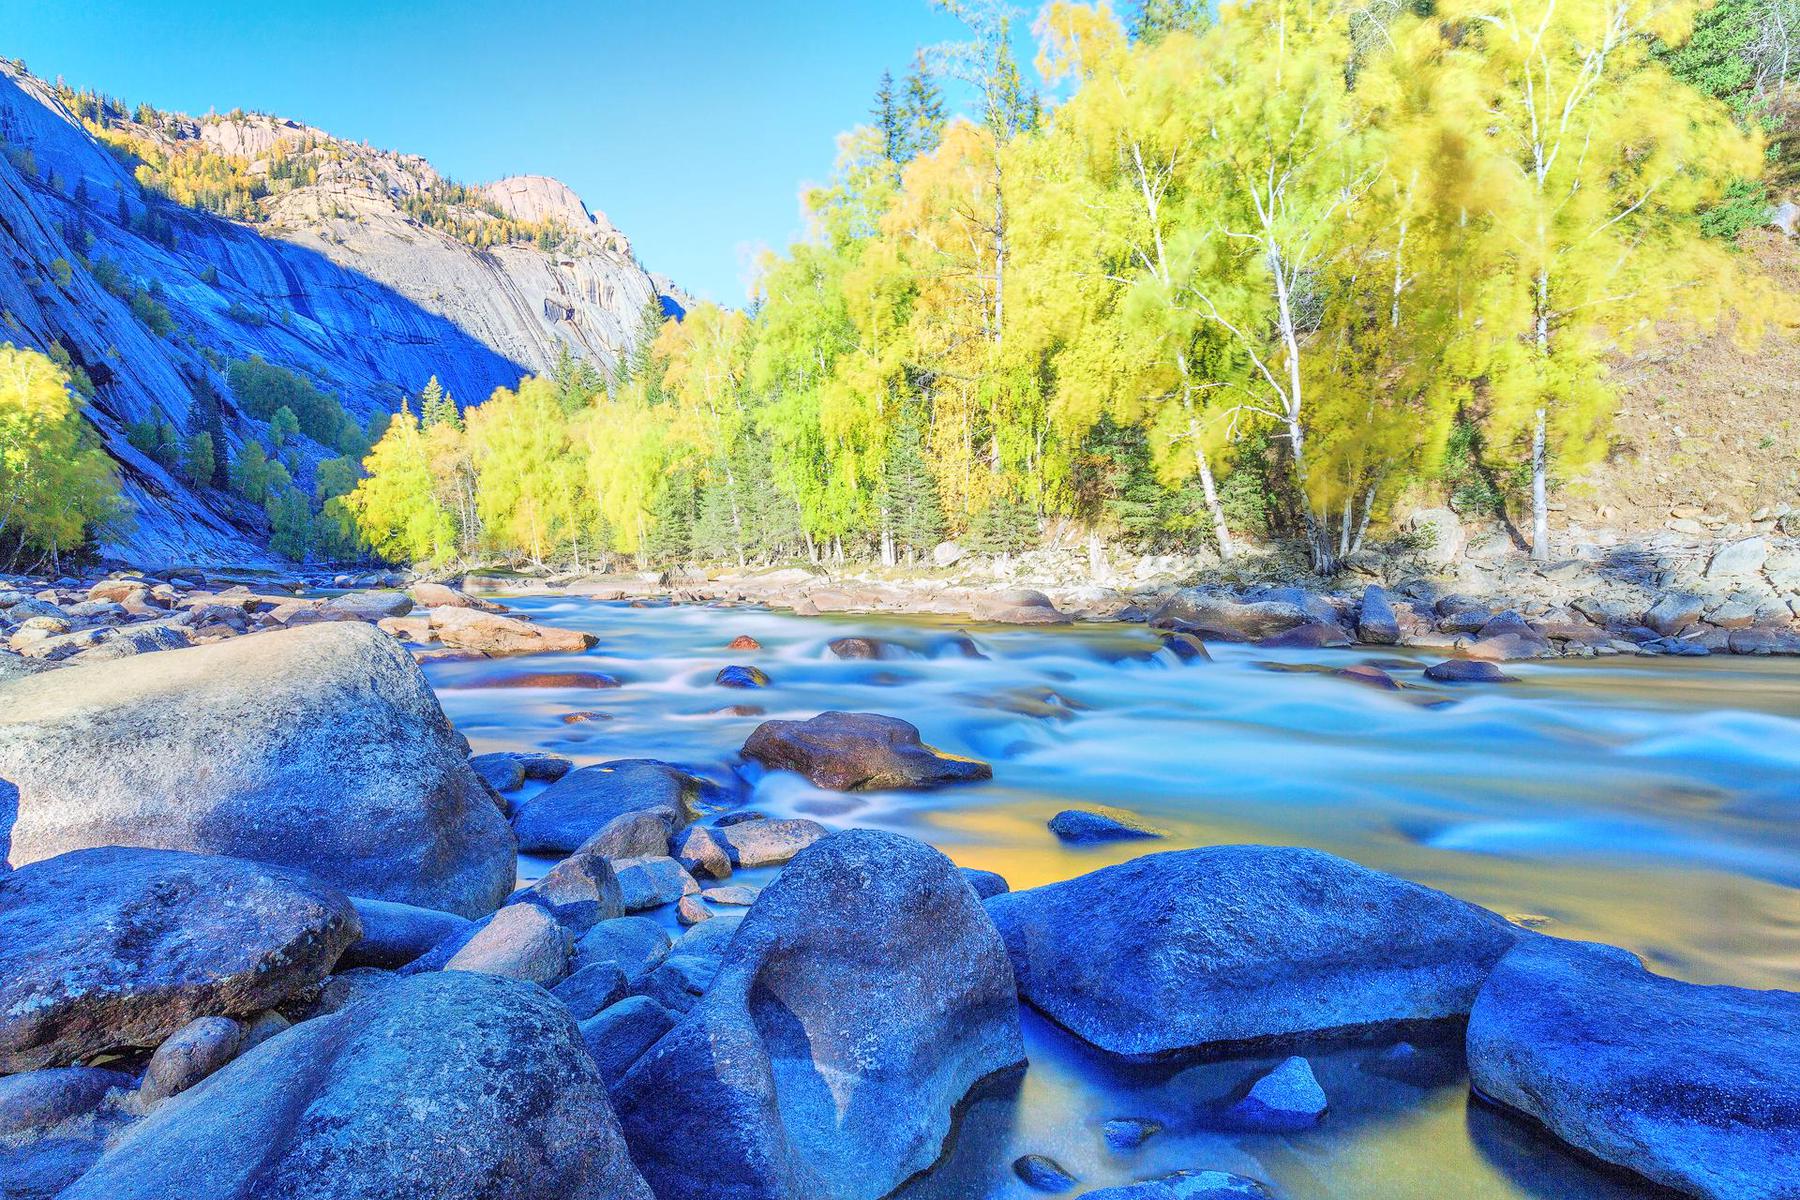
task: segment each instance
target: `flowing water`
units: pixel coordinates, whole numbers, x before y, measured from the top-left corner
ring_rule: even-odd
[[[1452,893],[1558,935],[1614,943],[1639,953],[1659,972],[1696,982],[1800,989],[1800,662],[1750,659],[1606,659],[1509,665],[1519,684],[1433,686],[1418,673],[1431,658],[1363,651],[1276,651],[1213,645],[1214,662],[1181,663],[1143,627],[1018,628],[872,616],[799,618],[754,608],[633,605],[526,596],[508,603],[542,622],[592,631],[601,643],[587,655],[426,666],[446,710],[477,751],[540,748],[586,763],[624,757],[664,758],[728,781],[738,748],[759,721],[841,709],[896,714],[918,725],[929,743],[992,762],[994,782],[921,793],[835,794],[791,776],[743,772],[747,805],[768,814],[893,830],[932,843],[961,865],[1000,871],[1016,889],[1068,878],[1151,850],[1240,842],[1312,846]],[[1228,1169],[1269,1181],[1291,1200],[1440,1200],[1444,1198],[1598,1200],[1656,1195],[1644,1185],[1581,1162],[1537,1131],[1470,1098],[1456,1043],[1430,1047],[1413,1071],[1382,1070],[1379,1044],[1307,1048],[1333,1109],[1318,1129],[1288,1135],[1235,1133],[1213,1114],[1274,1058],[1128,1068],[1105,1060],[1026,1012],[1028,1072],[971,1104],[947,1160],[903,1191],[908,1200],[1034,1196],[1009,1168],[1022,1153],[1050,1154],[1092,1188],[1185,1168]],[[1165,841],[1065,847],[1044,826],[1061,808],[1100,805],[1123,807],[1169,832]],[[1107,1150],[1099,1125],[1111,1117],[1150,1117],[1166,1129],[1124,1156]],[[601,670],[621,680],[619,689],[497,686],[532,674]],[[839,661],[825,643],[854,633],[888,640],[897,656],[877,661]],[[732,662],[760,665],[773,679],[764,690],[734,691],[713,685],[715,671]],[[1377,663],[1406,686],[1388,693],[1328,672],[1355,663]],[[738,634],[756,637],[762,651],[726,651]]]

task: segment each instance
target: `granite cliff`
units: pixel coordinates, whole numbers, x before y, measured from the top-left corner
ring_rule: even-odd
[[[119,464],[133,517],[105,540],[106,554],[140,562],[232,562],[264,557],[262,512],[218,489],[194,488],[126,440],[130,424],[160,420],[181,431],[195,425],[197,404],[219,400],[225,442],[232,455],[264,429],[233,397],[226,370],[253,355],[305,377],[360,421],[394,409],[433,375],[466,403],[572,355],[605,369],[632,345],[644,311],[662,291],[637,261],[625,236],[555,179],[524,175],[476,187],[450,182],[419,157],[348,142],[294,121],[255,113],[188,118],[53,86],[9,62],[0,64],[0,338],[53,353],[72,367],[94,426]],[[337,449],[304,444],[293,453],[301,479]]]

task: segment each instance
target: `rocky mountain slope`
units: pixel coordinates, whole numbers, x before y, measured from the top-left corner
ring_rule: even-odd
[[[255,355],[308,378],[360,421],[395,407],[434,374],[461,400],[474,402],[569,353],[606,367],[628,349],[659,289],[634,257],[627,238],[556,180],[526,175],[476,188],[448,182],[421,158],[351,143],[295,122],[251,113],[192,119],[55,88],[11,63],[0,66],[0,338],[52,352],[74,367],[94,424],[121,466],[134,520],[107,539],[106,552],[139,562],[239,562],[262,558],[259,511],[215,489],[193,488],[127,442],[128,424],[156,420],[189,431],[201,396],[223,400],[225,439],[233,455],[263,427],[237,404],[225,375],[230,364]],[[302,482],[308,468],[337,450],[307,446],[300,455]]]

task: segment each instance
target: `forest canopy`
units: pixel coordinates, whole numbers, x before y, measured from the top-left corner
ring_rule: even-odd
[[[995,2],[943,0],[969,34],[879,85],[870,122],[842,136],[834,179],[805,196],[809,236],[764,261],[748,312],[698,304],[679,322],[648,311],[638,352],[609,380],[572,361],[474,407],[402,413],[364,463],[369,475],[346,500],[365,539],[389,558],[436,561],[474,553],[756,562],[849,555],[911,560],[950,536],[993,554],[1025,548],[1057,517],[1144,551],[1209,546],[1228,557],[1241,536],[1303,538],[1315,570],[1329,574],[1404,502],[1445,485],[1456,459],[1477,456],[1500,483],[1485,500],[1530,512],[1534,552],[1546,552],[1548,491],[1606,450],[1614,358],[1670,321],[1756,338],[1776,299],[1731,241],[1780,148],[1757,82],[1718,70],[1717,54],[1689,36],[1714,30],[1721,10],[1676,0],[1520,0],[1507,4],[1262,0],[1220,8],[1157,0],[1122,18],[1106,4],[1050,3],[1035,22],[1041,95],[1013,55],[1013,13]],[[974,100],[969,115],[949,117],[940,82],[954,77]]]

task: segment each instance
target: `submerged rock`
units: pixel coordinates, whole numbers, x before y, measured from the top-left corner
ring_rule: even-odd
[[[1521,934],[1500,917],[1441,893],[1312,850],[1258,846],[1222,846],[1149,855],[1056,884],[994,897],[985,902],[1011,954],[1022,997],[1059,1024],[1101,1049],[1128,1056],[1155,1056],[1192,1048],[1466,1014],[1487,972]]]
[[[720,669],[713,680],[716,685],[725,687],[749,689],[769,687],[770,677],[758,667],[743,665],[731,665]]]
[[[766,721],[753,732],[743,748],[743,754],[768,768],[797,771],[819,786],[839,791],[924,788],[950,783],[991,779],[993,770],[985,763],[944,752],[921,743],[917,727],[898,718],[876,714],[829,711],[805,721]]]
[[[876,1200],[936,1160],[950,1132],[954,1109],[976,1082],[1024,1060],[1017,1012],[1005,950],[969,888],[948,859],[925,845],[887,833],[859,829],[829,836],[797,857],[745,915],[728,944],[710,991],[620,1080],[613,1093],[635,1160],[661,1196],[714,1195],[725,1179],[737,1200]]]
[[[1059,1193],[1071,1190],[1080,1181],[1048,1155],[1030,1154],[1018,1158],[1013,1164],[1013,1171],[1026,1185],[1036,1190],[1049,1193]]]
[[[539,653],[578,653],[591,648],[599,640],[591,634],[541,625],[511,617],[464,607],[448,606],[429,609],[431,628],[443,645],[453,649],[477,651],[492,656]]]
[[[35,676],[9,685],[0,713],[0,775],[16,783],[21,794],[11,853],[16,864],[97,845],[130,845],[221,854],[307,870],[351,893],[474,915],[489,912],[513,889],[514,840],[417,666],[392,640],[369,625],[347,622],[312,626]]]
[[[1166,835],[1147,825],[1133,814],[1118,809],[1080,810],[1070,809],[1055,814],[1048,823],[1049,830],[1064,842],[1081,844],[1140,839],[1157,839]]]
[[[512,820],[521,850],[527,853],[567,853],[577,849],[615,820],[625,814],[669,810],[683,826],[693,819],[700,783],[692,776],[669,764],[647,759],[622,759],[586,767],[571,772],[537,795],[521,802]]]
[[[322,980],[358,933],[358,919],[347,896],[308,876],[231,858],[164,851],[108,847],[76,852],[28,865],[0,881],[0,1073],[72,1064],[116,1047],[154,1047],[199,1016],[252,1014],[272,1007]]]
[[[418,976],[373,990],[336,1013],[305,1022],[249,1052],[119,1136],[97,1163],[62,1195],[68,1200],[238,1200],[249,1196],[330,1197],[334,1200],[453,1196],[461,1200],[653,1200],[622,1143],[601,1077],[566,1010],[536,986],[455,971]]]
[[[1626,950],[1536,937],[1522,943],[1500,962],[1476,999],[1466,1036],[1471,1084],[1485,1097],[1526,1114],[1584,1152],[1682,1192],[1720,1200],[1800,1194],[1800,993],[1694,985],[1651,974]]]
[[[1161,1122],[1147,1118],[1116,1118],[1107,1120],[1102,1127],[1103,1137],[1110,1149],[1118,1153],[1123,1153],[1137,1148],[1164,1128]]]
[[[1255,1082],[1245,1097],[1232,1106],[1229,1116],[1241,1126],[1260,1131],[1291,1131],[1310,1127],[1318,1123],[1328,1109],[1328,1100],[1307,1059],[1295,1055],[1287,1059]]]
[[[1206,1170],[1183,1170],[1152,1180],[1116,1187],[1110,1187],[1082,1193],[1081,1200],[1275,1200],[1276,1193],[1260,1182],[1227,1172]]]
[[[1426,678],[1439,682],[1470,682],[1503,683],[1518,682],[1518,677],[1507,674],[1491,662],[1467,659],[1450,659],[1427,667],[1423,673]]]

